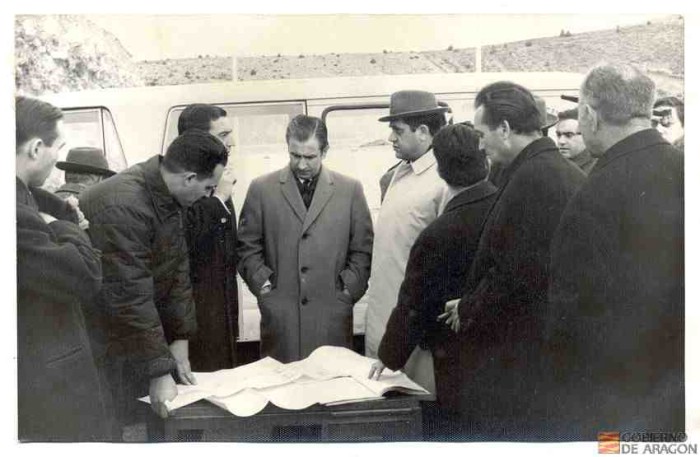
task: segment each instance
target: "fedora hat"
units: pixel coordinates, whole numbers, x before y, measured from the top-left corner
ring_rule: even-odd
[[[557,116],[547,110],[545,100],[541,97],[535,95],[534,98],[536,102],[537,107],[540,114],[541,122],[541,129],[546,129],[551,127],[556,124],[559,120]]]
[[[117,173],[109,169],[109,165],[103,153],[102,149],[93,147],[78,147],[70,150],[67,155],[65,161],[60,161],[55,164],[57,168],[65,171],[78,173],[102,175],[108,177]]]
[[[435,95],[427,91],[409,90],[395,92],[391,95],[389,115],[379,118],[380,123],[408,117],[418,116],[436,113],[443,113],[447,111],[449,107],[443,107],[438,105]]]

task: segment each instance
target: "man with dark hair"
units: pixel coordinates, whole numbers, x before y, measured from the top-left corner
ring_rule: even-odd
[[[40,100],[16,96],[16,182],[17,280],[18,408],[18,433],[20,441],[92,441],[109,439],[108,415],[90,345],[80,304],[92,300],[99,291],[102,279],[99,252],[92,248],[89,238],[72,220],[67,220],[53,210],[66,205],[59,198],[39,188],[45,181],[55,164],[60,150],[65,144],[61,110]]]
[[[290,164],[282,169],[257,178],[250,185],[241,214],[238,245],[239,271],[251,291],[257,296],[261,314],[261,356],[270,356],[284,363],[304,358],[321,345],[332,345],[352,348],[353,325],[353,306],[364,294],[368,281],[373,237],[371,217],[361,185],[358,181],[330,170],[322,164],[329,148],[327,128],[321,119],[299,114],[288,125],[286,135],[290,158]]]
[[[103,252],[104,283],[97,302],[103,318],[106,349],[104,360],[122,422],[129,420],[137,397],[149,394],[152,408],[164,418],[168,414],[166,403],[177,395],[174,376],[182,383],[195,384],[188,357],[188,340],[196,331],[195,312],[189,276],[188,252],[183,232],[183,209],[213,192],[227,162],[228,152],[224,144],[209,133],[192,129],[179,136],[170,144],[164,157],[156,156],[86,190],[80,197],[81,206],[91,223],[90,236],[95,247]]]
[[[557,145],[562,156],[569,160],[584,172],[584,174],[588,175],[597,161],[586,148],[579,128],[578,119],[578,109],[570,109],[559,113],[558,118],[559,120],[556,126]]]
[[[458,439],[459,394],[461,387],[459,360],[459,337],[437,321],[437,316],[443,312],[445,302],[461,295],[477,245],[481,228],[498,190],[487,180],[489,167],[484,152],[479,149],[479,137],[476,131],[466,125],[456,124],[444,128],[433,138],[433,148],[440,176],[447,184],[454,195],[445,208],[444,213],[422,231],[412,247],[396,305],[392,312],[379,348],[379,361],[375,363],[370,376],[379,376],[385,365],[393,370],[403,369],[416,345],[428,350],[433,354],[437,400],[440,412],[433,422],[438,422],[433,438]]]
[[[394,170],[377,218],[370,287],[368,292],[365,337],[365,352],[367,356],[376,358],[379,345],[392,310],[396,305],[411,247],[422,230],[439,216],[449,198],[448,187],[438,174],[436,161],[432,149],[433,136],[446,124],[444,112],[449,108],[439,106],[433,93],[406,89],[391,95],[389,115],[379,118],[379,122],[388,122],[392,132],[389,137],[397,158],[403,161]],[[435,390],[429,352],[417,348],[416,353],[406,365],[406,373],[424,387]]]
[[[539,387],[541,373],[536,364],[541,357],[543,311],[547,298],[549,246],[561,214],[567,202],[584,180],[583,173],[562,157],[553,141],[540,133],[545,122],[530,91],[514,82],[497,82],[484,87],[476,96],[474,126],[481,136],[480,146],[492,160],[505,166],[503,183],[481,233],[476,252],[461,299],[449,301],[442,316],[453,329],[461,333],[465,350],[461,354],[460,365],[465,371],[462,395],[462,412],[465,418],[466,433],[478,439],[541,439],[546,436]]]
[[[652,123],[665,139],[683,152],[684,146],[684,102],[676,96],[658,98],[654,104],[654,113],[659,112],[660,116],[652,118]]]
[[[554,416],[552,434],[567,440],[595,440],[598,431],[645,432],[684,432],[684,288],[683,157],[651,125],[655,88],[654,82],[635,66],[604,64],[590,69],[580,89],[579,124],[585,143],[598,163],[586,182],[568,204],[553,240],[547,324],[551,347],[551,370],[555,374],[553,386],[547,388],[552,401],[549,406]]]
[[[540,130],[543,137],[547,137],[549,129],[557,123],[558,117],[550,113],[547,108],[545,100],[539,96],[533,95],[538,110],[543,121]],[[490,170],[489,179],[496,187],[501,188],[505,180],[505,170],[508,164],[503,162],[490,160]]]
[[[197,129],[206,131],[213,130],[217,131],[214,135],[221,139],[226,145],[230,147],[230,138],[231,128],[229,120],[227,118],[227,112],[219,106],[207,104],[190,104],[182,112],[178,120],[178,135],[186,131],[192,129]]]
[[[231,196],[235,179],[230,160],[213,194],[199,200],[186,211],[186,235],[189,249],[190,269],[198,332],[189,342],[189,351],[191,366],[194,371],[213,371],[234,367],[236,363],[236,338],[238,326],[238,292],[236,272],[236,217]],[[232,129],[226,111],[218,106],[205,104],[195,104],[185,107],[178,120],[178,133],[182,134],[191,129],[206,131],[220,140],[230,150],[232,143]]]

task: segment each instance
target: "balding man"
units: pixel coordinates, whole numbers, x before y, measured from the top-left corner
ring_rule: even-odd
[[[551,431],[558,439],[595,440],[598,431],[641,432],[684,432],[684,391],[683,180],[682,156],[651,125],[655,88],[652,80],[635,67],[624,65],[601,65],[592,69],[585,78],[580,91],[579,124],[584,141],[598,163],[586,182],[568,204],[553,241],[547,326],[552,352],[553,385],[548,388],[549,410],[554,413]]]

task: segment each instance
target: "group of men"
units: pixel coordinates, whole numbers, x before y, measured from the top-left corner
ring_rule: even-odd
[[[180,114],[177,137],[164,153],[78,191],[78,198],[63,200],[40,189],[65,141],[60,110],[39,100],[17,97],[17,169],[19,400],[20,440],[118,441],[121,426],[134,418],[134,399],[148,393],[153,411],[167,417],[167,403],[177,395],[176,383],[196,384],[193,373],[236,366],[237,271],[257,298],[261,314],[261,354],[286,362],[302,359],[320,345],[353,346],[353,305],[367,292],[365,354],[378,359],[368,376],[380,377],[386,367],[404,372],[435,395],[436,426],[445,439],[528,440],[594,440],[598,431],[684,431],[683,154],[651,127],[657,112],[654,83],[634,66],[601,64],[585,75],[576,112],[562,112],[556,124],[557,144],[542,132],[549,126],[539,101],[528,89],[509,81],[486,85],[476,96],[474,121],[446,126],[445,109],[430,92],[407,90],[392,94],[387,121],[395,156],[402,161],[382,178],[382,205],[374,225],[360,183],[323,165],[330,146],[324,121],[304,114],[291,119],[285,135],[290,164],[251,182],[237,228],[231,194],[235,178],[228,160],[232,129],[224,110],[212,105],[192,104]],[[660,114],[666,127],[683,113],[674,105]]]

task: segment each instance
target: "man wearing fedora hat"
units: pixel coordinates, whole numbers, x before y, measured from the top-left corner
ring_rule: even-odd
[[[395,168],[381,206],[376,223],[366,320],[365,349],[367,356],[375,358],[390,315],[397,302],[398,292],[403,279],[411,246],[423,229],[439,216],[449,197],[448,187],[438,174],[436,161],[432,148],[433,138],[446,123],[444,114],[448,108],[439,106],[435,96],[429,92],[413,90],[403,90],[391,95],[389,116],[380,117],[379,122],[388,122],[392,132],[389,137],[396,155],[402,162]],[[406,365],[405,371],[418,382],[432,387],[432,364],[416,353]],[[428,351],[422,351],[424,356],[430,355]]]
[[[78,197],[87,188],[116,173],[110,169],[102,149],[94,147],[78,147],[70,150],[67,155],[65,161],[60,161],[56,163],[56,168],[60,169],[65,171],[65,184],[55,191],[55,194],[66,200],[70,196]]]

